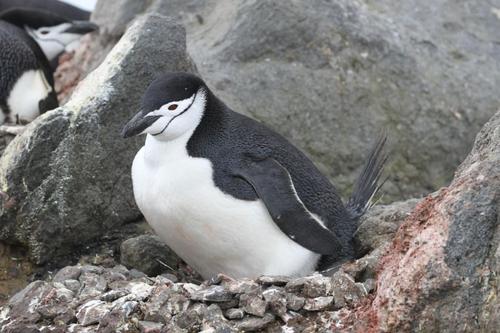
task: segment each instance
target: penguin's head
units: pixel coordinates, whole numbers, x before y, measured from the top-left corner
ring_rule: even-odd
[[[25,26],[25,29],[32,38],[37,42],[49,61],[53,61],[57,57],[64,51],[72,51],[78,45],[80,37],[85,34],[97,30],[98,26],[93,23],[86,21],[75,21],[71,22],[67,22],[52,26],[43,26],[35,29],[29,26]]]
[[[204,82],[198,77],[191,73],[170,73],[163,75],[151,83],[144,94],[140,111],[126,124],[122,131],[122,136],[125,138],[141,134],[149,134],[159,140],[166,141],[174,140],[186,133],[194,131],[202,119],[205,109],[208,93],[208,89]]]

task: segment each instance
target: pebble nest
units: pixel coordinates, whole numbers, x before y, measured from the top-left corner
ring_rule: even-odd
[[[324,276],[318,273],[307,277],[295,278],[276,276],[263,276],[256,279],[233,279],[220,275],[202,283],[180,282],[172,274],[163,274],[152,278],[134,269],[129,270],[121,264],[108,268],[91,265],[67,266],[56,273],[50,281],[36,281],[11,298],[10,302],[0,309],[0,325],[2,333],[61,332],[77,333],[98,332],[236,332],[249,331],[272,332],[314,332],[327,331],[344,326],[343,310],[354,307],[375,288],[374,280],[369,278],[362,282],[356,282],[356,277],[367,268],[359,260],[347,270],[341,269],[329,276]]]

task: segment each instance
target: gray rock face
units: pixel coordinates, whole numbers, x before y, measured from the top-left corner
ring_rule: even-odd
[[[498,275],[500,271],[499,249],[500,241],[500,111],[483,128],[477,137],[471,153],[458,169],[452,184],[421,201],[412,213],[400,227],[379,263],[377,278],[377,288],[372,305],[353,312],[351,318],[356,318],[352,331],[360,331],[369,327],[376,332],[416,331],[421,330],[447,332],[496,332],[500,324],[500,304],[496,296],[499,292]],[[377,318],[376,324],[372,318]]]
[[[360,226],[356,232],[354,240],[356,245],[356,250],[361,254],[365,254],[378,248],[389,242],[392,238],[397,229],[411,213],[419,201],[418,199],[410,199],[410,200],[399,202],[395,202],[388,205],[378,205],[371,208],[368,214],[361,217],[360,222]]]
[[[103,232],[136,220],[140,215],[135,205],[131,189],[130,166],[143,138],[135,140],[122,140],[119,135],[122,125],[137,111],[143,91],[159,72],[193,69],[186,53],[184,28],[163,16],[150,15],[140,19],[131,27],[102,64],[81,83],[70,101],[64,106],[39,118],[7,148],[0,162],[0,183],[9,196],[15,198],[17,205],[4,209],[0,218],[0,238],[23,244],[29,248],[32,260],[37,263],[45,263],[50,259],[64,254],[102,236]]]
[[[460,1],[440,0],[384,0],[378,1],[324,0],[284,2],[268,0],[262,1],[191,1],[165,1],[164,6],[184,20],[188,33],[188,49],[202,75],[214,91],[235,110],[248,114],[266,123],[302,148],[333,181],[346,197],[359,173],[368,149],[380,130],[385,128],[389,135],[392,154],[386,173],[390,177],[384,188],[386,202],[420,196],[447,184],[456,168],[471,147],[475,134],[499,107],[500,99],[497,88],[500,84],[500,51],[498,35],[500,20],[496,10],[500,5],[485,1],[467,5]]]

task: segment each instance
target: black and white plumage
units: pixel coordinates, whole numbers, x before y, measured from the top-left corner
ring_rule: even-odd
[[[46,57],[35,41],[23,30],[7,22],[0,20],[0,124],[5,122],[18,123],[30,122],[40,114],[58,106],[57,98],[54,89],[52,70]]]
[[[71,21],[72,18],[88,18],[87,14],[75,7],[65,4],[58,4],[58,1],[37,2],[31,1],[12,1],[0,0],[0,124],[5,122],[16,123],[28,123],[42,113],[58,106],[54,86],[53,71],[57,65],[60,54],[77,43],[82,35],[97,29],[96,25],[87,21]]]
[[[39,45],[49,61],[54,70],[57,66],[59,56],[65,51],[70,51],[76,48],[79,44],[80,37],[85,34],[94,31],[98,29],[97,25],[88,21],[90,13],[68,4],[57,0],[41,1],[21,0],[23,1],[0,0],[0,19],[26,30],[29,34]]]
[[[62,1],[54,0],[0,0],[0,13],[15,9],[24,9],[42,11],[48,12],[63,18],[68,21],[88,21],[91,13]]]
[[[153,228],[177,254],[206,278],[218,273],[224,273],[234,277],[253,277],[264,274],[275,275],[304,275],[317,268],[322,256],[325,263],[334,263],[353,257],[352,237],[357,227],[357,220],[364,212],[377,187],[377,183],[385,158],[382,152],[383,139],[372,153],[357,189],[367,193],[356,193],[348,205],[344,205],[334,187],[306,156],[280,135],[261,124],[230,109],[211,92],[202,80],[192,74],[182,73],[169,73],[153,82],[145,93],[141,110],[125,127],[122,134],[126,137],[146,133],[146,142],[134,159],[132,170],[134,194],[139,208]]]

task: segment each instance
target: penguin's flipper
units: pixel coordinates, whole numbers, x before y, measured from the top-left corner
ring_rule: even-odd
[[[257,194],[264,203],[270,214],[273,220],[281,230],[291,239],[302,246],[316,253],[327,255],[340,255],[342,251],[341,243],[337,237],[333,232],[322,225],[307,209],[297,194],[294,187],[292,179],[288,171],[278,162],[271,158],[267,158],[259,161],[251,161],[245,166],[239,168],[234,172],[236,176],[242,178],[251,184]]]

